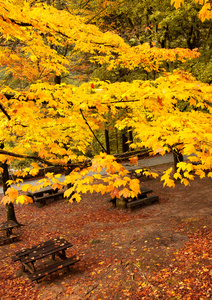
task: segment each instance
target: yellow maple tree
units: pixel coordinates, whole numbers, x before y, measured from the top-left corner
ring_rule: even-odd
[[[133,129],[138,142],[131,145],[132,148],[145,147],[152,148],[152,154],[178,151],[201,164],[196,166],[191,164],[179,165],[175,173],[184,185],[194,178],[189,174],[194,170],[201,178],[211,166],[211,113],[211,87],[195,80],[191,75],[177,70],[171,74],[165,73],[155,81],[117,82],[113,83],[97,81],[83,83],[78,86],[55,81],[55,78],[65,76],[71,73],[74,60],[79,59],[86,54],[91,62],[98,64],[106,64],[108,69],[126,68],[128,69],[143,68],[147,71],[161,71],[164,61],[179,61],[184,62],[189,59],[195,59],[199,54],[197,50],[179,49],[160,49],[145,43],[139,46],[131,47],[119,36],[110,32],[103,33],[96,26],[87,24],[84,18],[70,12],[57,9],[44,3],[33,4],[29,1],[6,0],[0,3],[0,33],[1,39],[0,48],[2,75],[0,86],[0,134],[3,146],[0,150],[0,161],[9,164],[13,158],[30,158],[45,165],[60,165],[70,169],[70,174],[66,176],[65,185],[71,184],[71,188],[66,191],[65,196],[80,201],[82,193],[93,192],[110,193],[112,197],[135,197],[139,192],[139,181],[130,179],[127,170],[110,155],[102,152],[91,161],[87,161],[86,152],[92,143],[96,130],[102,130],[109,115],[115,122],[116,129],[121,130],[129,126]],[[4,199],[4,203],[18,201],[25,204],[30,200],[25,197],[14,197],[14,192],[8,192]],[[32,163],[32,168],[27,168],[18,174],[23,177],[27,174],[37,175],[40,165]],[[55,188],[61,187],[56,177],[50,177],[39,183],[39,188],[51,184],[50,178],[55,178],[53,183]],[[171,170],[162,177],[166,185],[174,186]],[[188,103],[191,111],[180,111],[180,102]],[[117,119],[117,113],[120,109],[124,111],[122,117]],[[107,176],[102,178],[99,173],[105,169]],[[11,84],[7,79],[9,75],[16,84]],[[33,187],[23,186],[25,192]],[[90,177],[90,172],[98,172]],[[94,184],[94,178],[100,182]]]
[[[199,18],[203,21],[212,19],[212,12],[211,1],[209,0],[194,0],[195,3],[198,3],[203,6],[202,7],[199,13]],[[171,0],[171,4],[177,9],[178,8],[182,5],[184,5],[184,0]]]

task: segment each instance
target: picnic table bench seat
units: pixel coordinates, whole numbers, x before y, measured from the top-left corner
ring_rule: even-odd
[[[58,261],[53,264],[52,264],[41,270],[39,270],[33,273],[28,275],[29,279],[32,281],[36,280],[37,282],[44,277],[49,275],[53,273],[54,272],[59,271],[65,268],[66,267],[69,271],[69,266],[70,266],[76,263],[80,259],[77,259],[75,255],[70,258],[68,258],[62,261]]]
[[[46,204],[46,200],[51,199],[55,200],[61,196],[63,197],[64,193],[64,190],[60,190],[56,189],[55,190],[51,187],[49,188],[45,188],[39,191],[32,192],[28,192],[28,196],[30,196],[33,200],[33,202],[39,202],[43,204],[44,205]]]
[[[50,199],[54,199],[55,200],[61,196],[65,195],[64,194],[64,191],[59,191],[61,192],[58,192],[46,195],[43,195],[39,197],[35,197],[34,200],[35,202],[39,202],[43,204],[46,204],[46,200]]]
[[[26,256],[30,253],[40,248],[49,246],[50,244],[51,246],[54,240],[58,240],[58,238],[56,239],[54,239],[43,242],[38,245],[30,247],[26,249],[22,249],[16,252],[14,256],[12,256],[12,259],[14,262],[19,260],[25,256]]]
[[[159,200],[159,197],[156,195],[152,195],[148,196],[153,192],[153,190],[145,187],[141,187],[140,190],[141,190],[140,194],[137,195],[137,197],[131,198],[122,198],[121,201],[122,205],[118,200],[118,205],[117,202],[118,199],[116,197],[108,199],[108,202],[113,203],[111,204],[115,207],[124,208],[128,208],[132,209],[133,207],[140,206],[144,204],[150,204],[155,202]],[[123,202],[124,200],[124,204]]]
[[[58,237],[41,243],[35,246],[30,247],[26,249],[22,249],[16,252],[12,257],[13,262],[20,261],[22,265],[22,270],[28,273],[29,278],[38,282],[41,278],[61,269],[67,268],[80,260],[75,257],[75,255],[69,258],[66,255],[66,250],[73,246],[73,245],[62,237]],[[43,259],[50,256],[52,257],[51,264],[46,266],[47,261],[41,270],[41,267],[44,263]],[[57,255],[58,259],[56,261],[55,258]],[[37,264],[38,260],[40,263]]]
[[[15,222],[11,220],[7,221],[6,221],[0,224],[0,230],[1,232],[5,232],[4,235],[0,235],[0,243],[3,243],[7,241],[13,241],[13,242],[21,235],[17,233],[18,232],[14,233],[12,231],[13,229],[19,226],[18,225],[16,222]]]
[[[58,242],[60,245],[60,251],[62,251],[73,246],[72,244],[68,242],[63,238],[61,237],[62,238],[57,238],[38,244],[40,245],[29,247],[31,248],[24,249],[16,252],[14,256],[12,256],[12,259],[15,263],[15,261],[22,260],[20,261],[26,264],[26,263],[33,262],[37,260],[45,254],[45,256],[47,256],[55,253],[55,249],[56,249]],[[64,254],[63,258],[66,258]],[[56,254],[60,254],[62,253],[58,253]]]
[[[3,243],[7,241],[9,242],[12,241],[13,242],[20,237],[20,234],[13,234],[9,236],[0,236],[0,243]]]
[[[127,206],[128,208],[132,208],[137,206],[145,204],[148,205],[152,203],[154,203],[158,201],[159,201],[159,197],[156,195],[151,195],[153,196],[149,196],[144,198],[139,198],[135,200],[131,201],[129,201],[127,202]]]

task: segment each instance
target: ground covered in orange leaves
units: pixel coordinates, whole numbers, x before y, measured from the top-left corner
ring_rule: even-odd
[[[62,199],[42,207],[37,204],[32,204],[25,206],[17,205],[15,208],[18,221],[25,225],[20,228],[21,238],[17,242],[0,246],[0,300],[7,300],[29,300],[37,299],[41,300],[54,299],[63,300],[68,299],[72,300],[129,299],[184,299],[212,299],[212,235],[211,231],[212,201],[212,180],[204,178],[192,182],[191,186],[185,187],[177,183],[175,189],[163,188],[162,184],[158,179],[144,180],[141,185],[151,188],[159,196],[160,200],[157,204],[146,206],[131,211],[114,209],[107,201],[108,195],[86,195],[80,203],[71,204]],[[70,272],[65,274],[53,274],[38,284],[32,282],[20,271],[21,267],[19,262],[12,262],[11,257],[14,252],[22,248],[28,247],[58,236],[63,236],[74,245],[67,252],[68,256],[76,254],[81,260],[70,268]],[[5,221],[6,216],[5,209],[1,204],[0,209],[0,222]],[[167,166],[161,166],[156,168],[162,172]]]

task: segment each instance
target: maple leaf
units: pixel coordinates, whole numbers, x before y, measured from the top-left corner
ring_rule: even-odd
[[[18,195],[18,190],[15,189],[11,187],[9,188],[8,188],[6,192],[6,196],[8,196],[9,197],[11,202],[13,202],[17,199]]]
[[[124,188],[124,189],[120,191],[119,195],[125,197],[123,198],[128,198],[130,195],[130,191],[126,188]]]
[[[171,4],[175,6],[175,8],[179,8],[181,4],[184,4],[184,0],[171,0]]]
[[[30,175],[35,176],[39,173],[39,168],[34,168],[30,170],[29,173]]]
[[[4,196],[1,201],[2,204],[5,205],[10,203],[11,202],[11,198],[8,196]]]
[[[136,155],[135,157],[129,158],[130,163],[133,164],[138,164],[138,158]]]
[[[118,189],[114,188],[110,194],[112,198],[116,198],[114,197],[120,198],[119,191]]]
[[[30,197],[25,195],[21,195],[17,197],[16,202],[17,203],[24,204],[33,203],[33,199]]]
[[[67,189],[64,193],[64,197],[69,198],[70,196],[70,194],[71,196],[74,190],[73,186],[72,188]]]
[[[63,188],[61,184],[57,183],[53,183],[55,184],[52,184],[52,187],[55,191],[57,189],[61,190]]]
[[[212,178],[212,172],[209,172],[207,176],[211,178]]]
[[[8,187],[9,186],[15,182],[12,180],[8,180],[7,183]]]
[[[24,192],[31,190],[32,185],[28,184],[24,184],[26,185],[23,185],[21,189],[23,190],[21,191],[26,191]]]

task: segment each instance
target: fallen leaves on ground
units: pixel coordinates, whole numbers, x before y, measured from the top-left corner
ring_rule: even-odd
[[[180,205],[184,213],[183,205],[185,201],[185,187],[179,188],[182,189],[171,192],[164,191],[160,195],[160,204],[153,205],[130,212],[113,208],[107,201],[108,196],[91,195],[87,194],[81,202],[71,204],[63,200],[56,201],[42,207],[36,204],[24,205],[14,205],[18,220],[26,226],[20,227],[21,239],[14,243],[0,246],[0,299],[5,300],[35,300],[65,299],[76,300],[87,299],[96,300],[105,299],[112,300],[127,299],[132,300],[143,299],[147,300],[158,299],[212,299],[211,278],[212,272],[211,265],[212,239],[210,218],[205,216],[188,219],[178,217],[178,205],[179,199],[183,199]],[[12,262],[11,257],[15,251],[37,244],[58,236],[62,236],[72,243],[73,247],[67,250],[67,256],[75,255],[80,258],[79,262],[70,267],[70,273],[63,275],[53,274],[38,284],[31,282],[26,275],[22,275],[20,271],[21,266],[19,262]],[[196,207],[196,215],[199,207],[207,209],[209,215],[208,202],[200,202],[202,198],[197,198],[195,203],[200,205]],[[161,184],[155,185],[154,180],[147,183],[159,194]],[[5,208],[0,205],[0,216],[3,222],[5,214]],[[189,203],[193,203],[194,195],[191,186],[189,197]],[[191,213],[195,213],[193,207]]]

